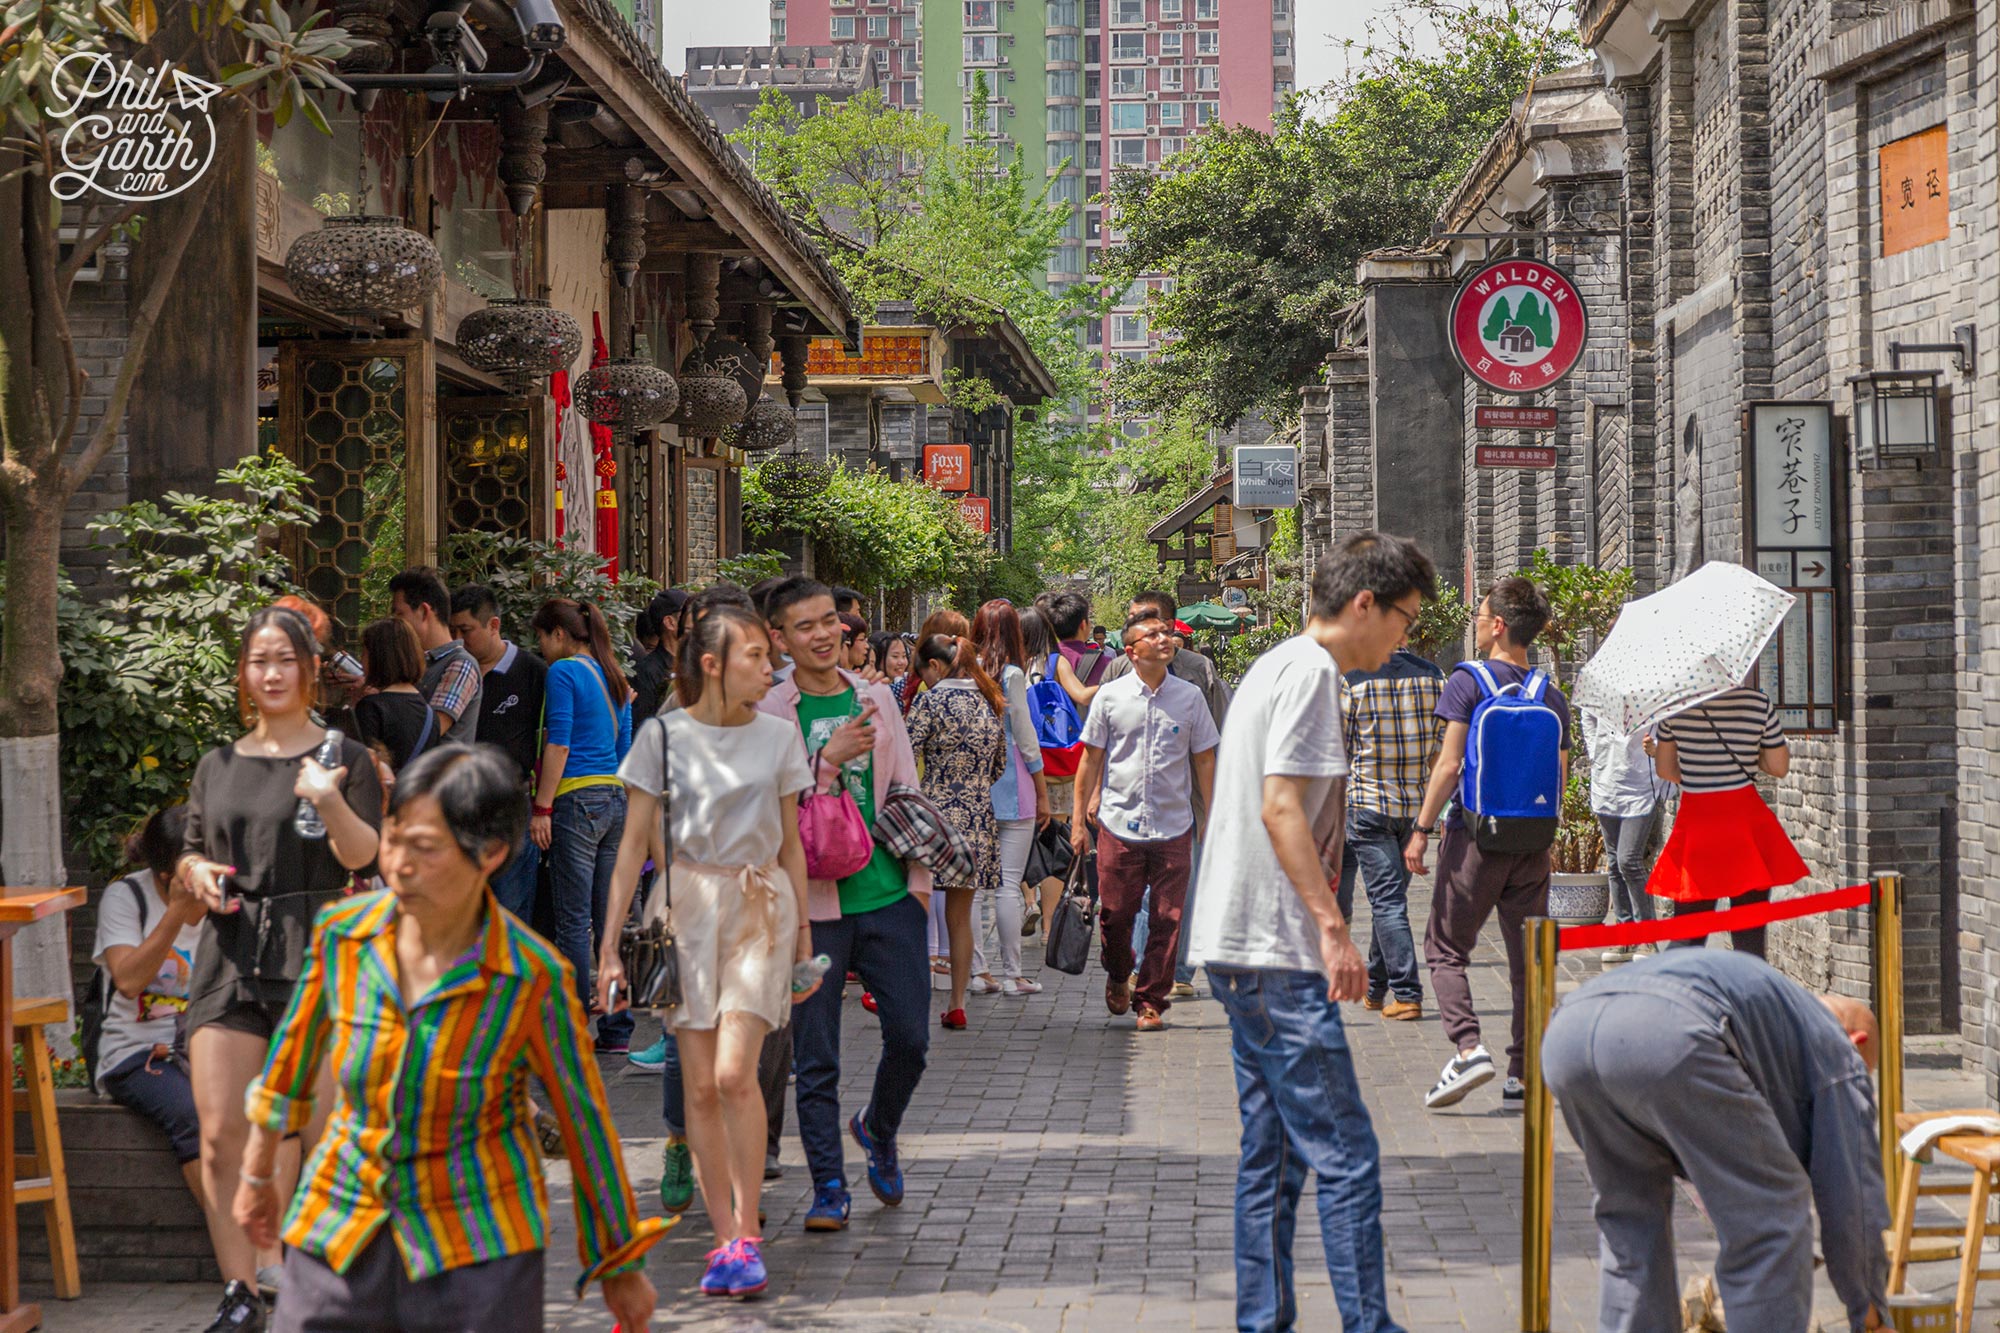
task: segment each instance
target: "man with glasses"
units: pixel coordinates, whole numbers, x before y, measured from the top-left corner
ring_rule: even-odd
[[[1524,1105],[1525,955],[1522,927],[1529,917],[1545,914],[1551,869],[1551,852],[1485,852],[1477,845],[1460,809],[1454,808],[1445,825],[1424,948],[1440,1015],[1456,1051],[1424,1102],[1430,1110],[1452,1105],[1495,1076],[1494,1063],[1482,1040],[1466,973],[1480,930],[1497,909],[1508,962],[1513,1013],[1502,1109],[1517,1110]],[[1530,579],[1511,575],[1493,583],[1475,617],[1475,645],[1499,688],[1525,683],[1532,672],[1527,649],[1551,617],[1548,600]],[[1425,853],[1447,803],[1457,788],[1473,714],[1485,692],[1469,664],[1459,665],[1445,685],[1435,714],[1446,726],[1420,810],[1405,847],[1404,863],[1411,874],[1426,874]],[[1570,748],[1570,712],[1564,695],[1551,684],[1542,697],[1561,722],[1560,765],[1566,781]],[[1504,763],[1505,756],[1491,756],[1485,762]]]
[[[1354,669],[1344,675],[1342,702],[1350,770],[1348,790],[1349,820],[1340,871],[1339,904],[1343,916],[1350,917],[1358,878],[1371,910],[1368,991],[1363,1004],[1387,1020],[1416,1021],[1422,1014],[1423,983],[1408,917],[1407,897],[1410,874],[1403,861],[1403,847],[1415,825],[1445,724],[1436,717],[1445,678],[1438,666],[1407,649],[1407,631],[1416,621],[1409,617],[1404,643],[1379,670]],[[1408,613],[1392,603],[1388,609],[1400,617]]]
[[[1084,723],[1072,839],[1079,856],[1087,849],[1091,823],[1097,824],[1098,877],[1102,903],[1103,961],[1108,977],[1105,1005],[1114,1016],[1129,1012],[1135,999],[1133,932],[1142,903],[1151,892],[1151,925],[1137,974],[1138,1031],[1163,1030],[1170,999],[1192,857],[1197,806],[1207,810],[1219,735],[1201,690],[1167,671],[1176,650],[1171,624],[1149,610],[1126,625],[1122,639],[1132,672],[1099,688]]]

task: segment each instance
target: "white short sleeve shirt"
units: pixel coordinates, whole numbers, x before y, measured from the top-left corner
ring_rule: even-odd
[[[719,867],[762,866],[775,861],[783,845],[781,797],[809,789],[814,783],[798,728],[783,718],[760,712],[743,726],[709,726],[694,719],[684,708],[643,723],[617,773],[626,785],[658,797],[662,772],[662,740],[666,743],[672,787],[671,813],[674,857]]]
[[[1104,750],[1104,773],[1098,817],[1101,826],[1126,842],[1150,842],[1178,837],[1194,825],[1190,756],[1214,749],[1220,740],[1201,689],[1169,674],[1155,691],[1135,671],[1103,684],[1094,697],[1082,733],[1083,744]]]

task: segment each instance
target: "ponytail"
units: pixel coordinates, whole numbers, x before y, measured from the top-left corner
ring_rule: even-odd
[[[917,660],[937,663],[948,667],[945,679],[964,678],[973,682],[998,717],[1004,713],[1006,704],[1004,694],[998,684],[979,665],[976,652],[970,640],[963,636],[949,636],[940,634],[926,638],[918,649]]]
[[[612,648],[608,624],[602,613],[591,602],[564,598],[551,598],[540,607],[531,621],[531,629],[547,634],[559,629],[580,645],[598,665],[603,674],[606,690],[614,715],[630,699],[631,689]]]

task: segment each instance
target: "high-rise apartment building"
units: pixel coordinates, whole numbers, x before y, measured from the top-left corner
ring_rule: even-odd
[[[921,99],[923,5],[920,0],[771,0],[771,41],[774,46],[806,46],[860,44],[868,48],[875,63],[878,81],[890,105],[916,109]]]

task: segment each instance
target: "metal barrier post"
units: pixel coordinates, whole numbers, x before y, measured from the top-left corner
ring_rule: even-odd
[[[1522,1239],[1522,1333],[1549,1333],[1552,1320],[1551,1272],[1552,1252],[1554,1114],[1553,1098],[1542,1076],[1541,1043],[1555,1004],[1558,945],[1558,923],[1538,916],[1525,922],[1524,931],[1527,962],[1526,991]]]
[[[1873,876],[1872,943],[1874,1006],[1879,1032],[1877,1055],[1881,1153],[1884,1179],[1890,1201],[1897,1198],[1902,1164],[1896,1120],[1903,1107],[1903,1058],[1904,1012],[1902,935],[1903,877],[1894,871]]]

